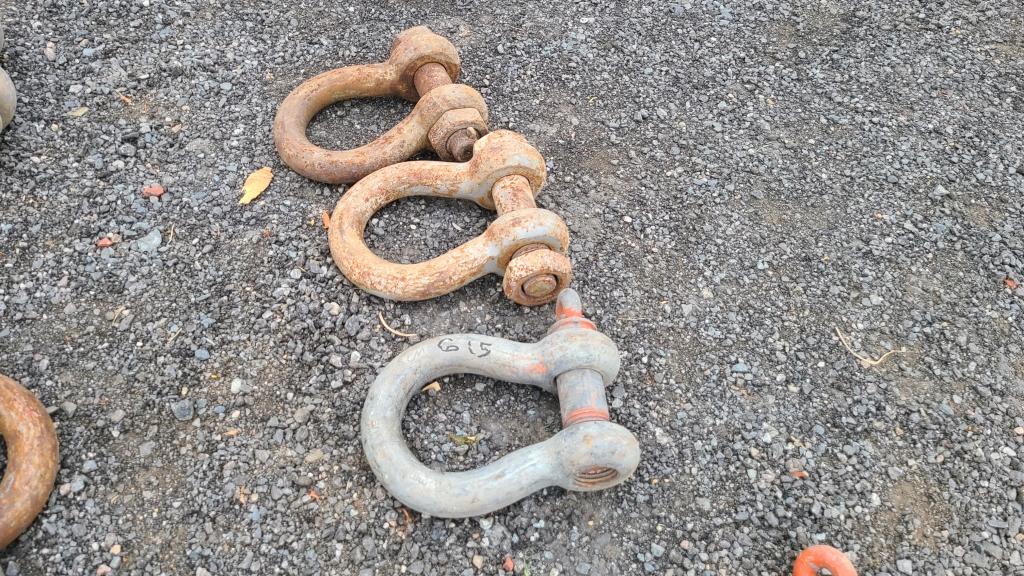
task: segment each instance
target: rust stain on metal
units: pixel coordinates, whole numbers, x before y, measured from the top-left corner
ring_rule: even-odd
[[[449,77],[448,72],[444,65],[434,62],[424,64],[417,69],[414,75],[414,84],[419,95],[423,96],[435,88],[452,83],[451,77]]]
[[[352,66],[330,70],[303,82],[288,95],[278,109],[273,128],[275,143],[282,160],[295,171],[311,179],[334,184],[351,183],[383,167],[402,161],[431,146],[442,160],[467,160],[477,139],[487,133],[487,108],[480,94],[469,86],[451,83],[458,77],[460,66],[459,58],[453,44],[422,25],[403,31],[396,37],[389,59],[382,63]],[[351,150],[328,150],[310,143],[306,135],[307,126],[314,116],[328,106],[344,100],[373,97],[399,97],[417,103],[411,113],[396,126],[372,142]]]
[[[503,288],[507,296],[517,302],[528,305],[532,305],[550,301],[559,290],[565,287],[560,279],[567,275],[571,275],[571,269],[566,267],[567,262],[543,244],[536,243],[525,245],[516,250],[506,268]],[[536,204],[530,182],[522,176],[512,175],[498,179],[491,192],[497,213],[502,215],[520,210],[535,209]]]
[[[568,230],[561,218],[549,211],[537,208],[534,199],[546,177],[544,158],[521,136],[509,131],[498,131],[485,136],[476,143],[472,159],[465,163],[422,161],[397,164],[372,173],[350,188],[338,203],[330,220],[329,243],[334,260],[348,279],[361,288],[376,295],[395,300],[421,300],[446,294],[488,273],[504,274],[503,288],[507,296],[520,304],[535,305],[551,301],[571,282],[571,266],[568,256]],[[483,207],[498,211],[499,216],[483,234],[440,256],[421,263],[401,264],[385,261],[368,249],[364,240],[365,226],[376,212],[389,203],[408,196],[432,196],[473,201]]]
[[[7,445],[7,464],[0,486],[0,549],[4,548],[18,537],[32,522],[45,506],[54,483],[59,466],[57,437],[53,423],[43,406],[33,394],[16,382],[0,374],[0,434]]]

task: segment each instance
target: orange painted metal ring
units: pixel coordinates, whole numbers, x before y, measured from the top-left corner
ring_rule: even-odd
[[[54,425],[44,407],[32,393],[13,380],[0,374],[0,434],[7,445],[7,464],[0,486],[0,549],[4,548],[24,532],[44,507],[52,490],[59,466],[58,443]]]
[[[452,83],[459,75],[459,58],[453,44],[423,26],[407,29],[396,37],[389,59],[382,63],[352,66],[327,71],[302,83],[287,96],[278,109],[273,128],[275,144],[282,159],[290,168],[311,179],[332,184],[352,183],[383,167],[405,160],[421,151],[433,148],[442,160],[460,159],[454,155],[470,149],[471,140],[486,133],[487,109],[482,96],[470,86]],[[311,143],[306,134],[309,122],[324,108],[344,100],[377,97],[399,97],[417,103],[409,115],[398,124],[372,142],[351,150],[329,150]]]
[[[796,559],[793,570],[793,576],[817,576],[820,570],[827,569],[834,576],[857,576],[857,572],[849,558],[841,550],[825,545],[816,545],[803,550]]]

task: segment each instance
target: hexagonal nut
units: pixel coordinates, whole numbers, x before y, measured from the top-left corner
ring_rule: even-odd
[[[16,104],[16,93],[14,84],[6,72],[0,67],[0,130],[3,130],[12,120],[15,112]]]
[[[428,132],[428,138],[432,147],[441,160],[448,161],[454,160],[454,155],[449,148],[450,140],[455,133],[470,128],[476,130],[477,138],[483,137],[489,132],[485,121],[478,110],[471,108],[464,108],[446,111],[434,124]]]
[[[546,303],[555,299],[560,291],[569,286],[572,280],[571,263],[567,256],[544,247],[513,258],[506,267],[503,282],[503,289],[506,296],[521,305],[534,306]]]
[[[423,65],[429,63],[437,63],[444,66],[453,82],[458,78],[460,67],[459,56],[454,46],[445,38],[434,33],[425,26],[417,26],[398,33],[392,46],[388,62],[399,71],[399,91],[402,98],[414,102],[420,98],[415,88],[414,77],[417,70]]]

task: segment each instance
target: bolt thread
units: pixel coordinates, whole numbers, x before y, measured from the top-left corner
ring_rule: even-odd
[[[472,158],[475,143],[480,137],[476,129],[471,127],[458,130],[450,136],[446,144],[447,149],[454,159],[459,162],[465,162]]]

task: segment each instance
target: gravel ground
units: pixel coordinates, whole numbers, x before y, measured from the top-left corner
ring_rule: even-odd
[[[56,491],[34,527],[0,556],[0,569],[14,574],[497,574],[510,563],[517,574],[782,575],[804,546],[823,541],[845,549],[865,575],[1024,575],[1024,287],[1024,12],[1020,2],[710,1],[552,3],[539,12],[496,2],[290,2],[117,0],[8,2],[2,64],[21,90],[19,115],[0,143],[0,371],[20,380],[51,407],[63,451]],[[331,262],[319,215],[345,190],[299,178],[279,162],[269,133],[277,105],[298,82],[329,67],[381,60],[398,30],[426,23],[460,48],[466,82],[484,93],[494,126],[519,130],[547,156],[551,176],[540,203],[563,215],[571,227],[576,283],[591,315],[620,346],[624,368],[611,392],[614,419],[638,434],[644,455],[635,477],[617,489],[584,495],[549,489],[488,517],[453,522],[408,514],[377,483],[360,453],[357,422],[363,396],[378,370],[409,344],[379,327],[378,312],[400,329],[428,336],[468,331],[536,341],[551,321],[551,306],[528,311],[505,300],[493,275],[436,301],[395,305],[355,290]],[[558,430],[556,399],[473,377],[457,377],[413,402],[405,425],[411,446],[430,465],[467,470]],[[419,260],[446,250],[483,230],[493,216],[471,205],[411,199],[385,209],[370,227],[369,244],[391,259]],[[356,102],[319,116],[310,131],[317,142],[337,147],[356,145],[393,125],[409,107],[398,102]],[[266,164],[277,176],[262,198],[246,208],[237,203],[244,176]],[[880,365],[866,367],[836,337],[839,328],[856,354],[874,358],[897,349]],[[472,447],[455,445],[449,434],[480,435]],[[153,182],[168,190],[159,200],[141,194]]]

